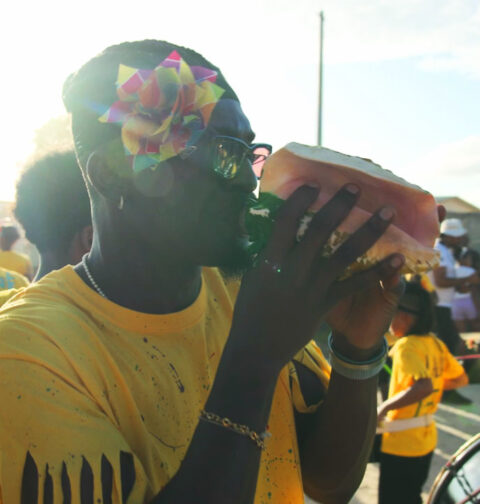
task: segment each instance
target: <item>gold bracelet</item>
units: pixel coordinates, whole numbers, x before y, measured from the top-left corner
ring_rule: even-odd
[[[206,412],[205,410],[201,410],[200,414],[199,419],[225,428],[233,431],[239,434],[249,437],[257,446],[263,450],[265,449],[265,438],[270,437],[270,433],[266,432],[259,434],[251,430],[248,426],[232,422],[229,418],[223,418],[213,413]]]

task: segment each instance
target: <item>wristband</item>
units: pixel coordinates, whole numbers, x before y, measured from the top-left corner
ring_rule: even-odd
[[[365,380],[376,376],[382,369],[388,353],[388,344],[384,336],[383,341],[383,345],[381,351],[377,355],[366,361],[356,361],[344,356],[334,349],[333,344],[333,336],[331,332],[328,338],[328,346],[330,353],[330,363],[333,370],[339,374],[349,379],[356,380]]]

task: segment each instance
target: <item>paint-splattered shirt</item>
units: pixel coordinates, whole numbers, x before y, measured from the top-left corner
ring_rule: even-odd
[[[49,275],[14,298],[0,314],[0,502],[46,503],[81,502],[144,503],[154,497],[178,470],[198,422],[198,416],[207,398],[229,330],[238,285],[228,285],[215,269],[204,269],[201,292],[195,302],[185,310],[168,315],[154,315],[135,312],[112,303],[87,287],[71,266]],[[301,397],[291,365],[283,370],[277,383],[269,423],[270,437],[262,456],[255,503],[293,504],[304,502],[294,421],[294,408],[311,412]],[[328,366],[314,343],[297,358],[316,372],[326,387],[329,374]]]

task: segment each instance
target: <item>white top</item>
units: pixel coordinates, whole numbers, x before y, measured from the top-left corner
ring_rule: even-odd
[[[461,265],[457,265],[455,268],[455,274],[456,278],[466,278],[470,276],[476,272],[474,268],[467,266]],[[456,290],[455,295],[455,299],[463,298],[467,298],[470,297],[470,292],[465,293],[457,292]]]
[[[456,278],[456,262],[452,251],[438,240],[437,239],[434,248],[440,252],[440,260],[439,267],[443,267],[446,268],[446,278]],[[438,297],[437,307],[438,306],[451,308],[453,300],[455,296],[455,287],[438,287],[435,282],[433,272],[429,272],[430,279],[435,287]]]

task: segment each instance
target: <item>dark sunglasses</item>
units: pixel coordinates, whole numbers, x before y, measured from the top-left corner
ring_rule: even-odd
[[[272,151],[272,146],[268,144],[248,144],[239,138],[221,135],[218,135],[213,137],[209,145],[210,147],[209,156],[213,164],[213,171],[224,179],[234,179],[238,174],[240,169],[246,160],[251,163],[252,169],[257,178],[260,179],[263,171],[263,167],[266,160],[270,155]],[[179,155],[182,159],[186,159],[197,150],[197,146],[191,146]]]
[[[272,146],[268,144],[249,144],[238,138],[227,136],[216,136],[213,140],[213,151],[214,171],[219,175],[227,179],[232,179],[236,177],[243,163],[247,160],[251,163],[253,171],[258,179],[260,179],[263,171],[263,167],[266,160],[270,155],[272,151]]]

